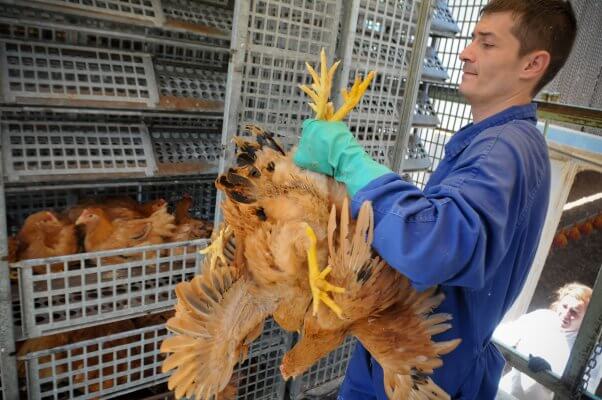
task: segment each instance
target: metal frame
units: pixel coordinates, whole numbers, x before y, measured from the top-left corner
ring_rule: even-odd
[[[12,314],[12,300],[9,269],[7,258],[8,253],[7,244],[7,226],[3,176],[3,162],[2,153],[0,150],[0,323],[0,398],[8,400],[18,398],[18,383],[16,365],[14,329]]]

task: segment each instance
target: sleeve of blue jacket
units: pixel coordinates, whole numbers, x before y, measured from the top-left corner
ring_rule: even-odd
[[[359,191],[352,200],[353,212],[356,216],[362,203],[367,200],[372,202],[375,215],[375,234],[373,246],[388,263],[408,277],[418,290],[439,284],[443,284],[473,288],[482,288],[487,276],[495,271],[507,250],[520,216],[520,205],[516,203],[517,199],[526,199],[524,179],[520,168],[522,157],[510,134],[508,138],[502,134],[488,135],[486,131],[476,137],[457,159],[449,161],[439,167],[448,170],[423,192],[414,185],[403,180],[396,174],[390,173],[375,179]]]

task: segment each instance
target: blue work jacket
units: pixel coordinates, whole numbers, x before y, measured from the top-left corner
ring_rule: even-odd
[[[453,317],[451,329],[432,338],[437,342],[461,337],[462,342],[458,348],[443,358],[444,365],[434,371],[433,380],[454,399],[493,400],[504,364],[503,357],[490,341],[493,331],[522,289],[537,249],[548,205],[550,185],[550,166],[546,142],[536,125],[536,104],[529,104],[509,108],[476,124],[469,124],[452,137],[445,147],[445,155],[423,191],[392,173],[376,178],[356,194],[352,200],[352,210],[356,216],[363,201],[372,201],[375,217],[374,248],[393,267],[409,278],[416,289],[421,290],[437,285],[445,294],[445,300],[434,312],[450,313]],[[382,369],[359,343],[350,361],[339,395],[340,400],[386,399]]]

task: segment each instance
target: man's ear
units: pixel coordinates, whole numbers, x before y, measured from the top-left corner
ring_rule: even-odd
[[[520,74],[520,77],[524,79],[531,79],[535,78],[539,80],[545,73],[550,63],[551,56],[548,51],[543,50],[539,50],[531,53],[525,56],[525,62]]]

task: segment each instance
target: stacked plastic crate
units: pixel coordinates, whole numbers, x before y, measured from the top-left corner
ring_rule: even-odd
[[[207,239],[15,262],[9,265],[6,260],[8,235],[16,233],[28,215],[41,210],[63,210],[83,199],[110,196],[129,196],[140,202],[163,198],[172,206],[187,193],[195,200],[190,212],[196,218],[214,220],[216,193],[213,183],[222,151],[221,138],[233,8],[232,1],[154,0],[45,0],[21,2],[2,0],[0,4],[1,137],[0,180],[0,347],[3,399],[19,398],[18,389],[33,399],[140,397],[140,389],[157,386],[168,378],[161,371],[160,343],[167,334],[163,321],[175,302],[174,286],[198,272],[203,257],[197,251],[207,245]],[[277,378],[276,364],[289,344],[279,329],[269,323],[260,339],[254,344],[248,361],[237,370],[241,398],[272,398],[283,395],[284,383]],[[22,350],[34,342],[33,350],[19,353],[16,363],[14,338]],[[114,262],[118,256],[127,261]]]

